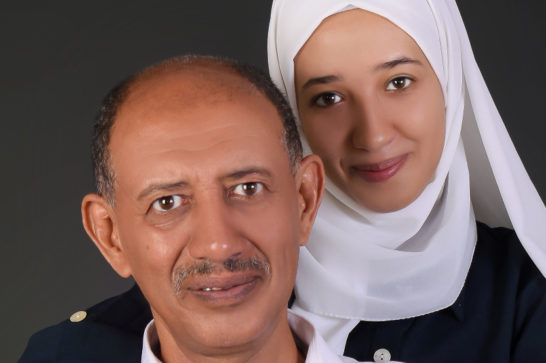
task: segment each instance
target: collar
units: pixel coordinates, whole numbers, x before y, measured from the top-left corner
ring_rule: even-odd
[[[300,315],[288,308],[288,321],[293,334],[303,343],[307,346],[307,353],[305,363],[331,362],[333,363],[352,362],[357,362],[357,361],[347,357],[341,357],[333,352],[311,323]]]
[[[351,363],[357,361],[347,357],[339,357],[329,348],[324,340],[318,333],[310,322],[289,309],[288,312],[288,318],[289,324],[293,333],[307,348],[306,363],[320,363],[324,362],[335,363]],[[143,335],[143,345],[141,359],[141,363],[163,363],[158,359],[156,354],[159,350],[159,341],[155,324],[153,318],[147,325]]]
[[[141,357],[141,363],[162,363],[155,354],[159,352],[159,340],[157,332],[155,325],[154,318],[147,324],[143,336],[143,345]]]

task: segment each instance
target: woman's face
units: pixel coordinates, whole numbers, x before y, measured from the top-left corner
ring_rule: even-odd
[[[333,15],[324,20],[301,49],[295,59],[295,83],[298,109],[304,132],[312,150],[324,159],[328,176],[337,186],[360,204],[376,212],[389,212],[403,208],[416,199],[433,177],[442,152],[445,132],[445,110],[442,88],[432,68],[420,48],[410,36],[385,18],[360,9],[355,9]]]

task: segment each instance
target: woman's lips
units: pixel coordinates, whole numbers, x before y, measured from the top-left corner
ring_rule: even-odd
[[[385,181],[389,179],[397,173],[404,164],[407,159],[408,154],[404,154],[393,158],[382,161],[380,163],[368,164],[363,164],[352,167],[352,171],[353,170],[364,179],[369,182],[376,183]]]

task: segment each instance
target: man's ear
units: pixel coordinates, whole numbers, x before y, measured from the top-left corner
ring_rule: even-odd
[[[296,180],[299,193],[299,199],[298,203],[300,216],[300,245],[306,244],[321,201],[324,189],[325,180],[323,163],[317,155],[311,154],[304,158],[301,162],[296,175]]]
[[[82,219],[84,228],[91,239],[114,270],[121,276],[125,278],[131,276],[131,270],[121,244],[112,208],[106,200],[97,194],[88,194],[83,198],[81,207]]]

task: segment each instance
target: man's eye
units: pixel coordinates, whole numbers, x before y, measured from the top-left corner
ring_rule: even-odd
[[[397,77],[391,80],[387,85],[386,89],[391,91],[394,90],[400,90],[408,87],[413,81],[411,78],[403,76],[404,77]]]
[[[243,183],[235,186],[232,190],[232,194],[248,197],[249,196],[253,196],[259,193],[263,190],[264,186],[263,183],[257,182],[250,182],[248,183]]]
[[[182,205],[183,199],[180,195],[172,195],[168,196],[165,196],[158,199],[153,202],[152,206],[156,211],[163,212],[171,210],[176,208]]]
[[[313,99],[313,104],[314,104],[320,107],[327,107],[338,103],[342,101],[342,97],[338,94],[331,92],[326,92],[328,93],[323,93],[317,96]]]

